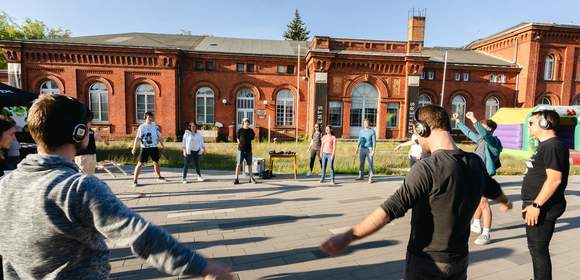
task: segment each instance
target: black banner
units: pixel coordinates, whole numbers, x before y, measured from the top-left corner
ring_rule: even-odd
[[[316,81],[315,96],[315,106],[314,111],[315,115],[314,122],[319,124],[322,128],[324,125],[326,120],[327,110],[327,83],[325,78],[324,81],[318,80]]]
[[[414,119],[415,110],[417,109],[418,103],[419,91],[419,87],[417,86],[408,86],[407,95],[408,93],[407,102],[407,110],[408,114],[407,119],[407,132],[409,138],[411,137],[413,133],[412,126]]]

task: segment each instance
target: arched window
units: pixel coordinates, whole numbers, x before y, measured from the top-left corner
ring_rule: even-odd
[[[136,119],[137,123],[144,123],[144,112],[150,112],[155,113],[155,89],[149,84],[145,83],[139,85],[136,89]]]
[[[208,87],[203,87],[198,89],[196,95],[196,122],[199,124],[213,124],[215,121],[214,117],[215,113],[215,104],[214,93],[212,89]]]
[[[452,113],[458,113],[459,115],[459,119],[463,122],[464,122],[466,109],[466,101],[464,97],[459,95],[456,95],[452,100]],[[457,128],[457,123],[453,121],[453,128]]]
[[[580,105],[580,97],[576,97],[573,102],[573,105],[578,106]]]
[[[553,80],[554,78],[554,64],[555,60],[553,55],[547,55],[545,58],[544,77],[545,80]]]
[[[276,126],[293,126],[294,111],[293,106],[294,108],[294,102],[292,93],[288,90],[282,90],[277,94],[276,99]]]
[[[361,83],[354,88],[352,92],[352,97],[350,115],[350,136],[358,136],[359,132],[363,126],[364,118],[369,118],[369,127],[376,127],[377,112],[378,104],[378,91],[374,86],[368,83]]]
[[[104,83],[100,82],[94,82],[89,88],[89,102],[90,108],[94,116],[93,120],[95,121],[104,122],[108,121],[109,112],[108,95],[108,88]]]
[[[47,94],[51,95],[56,94],[61,94],[60,90],[58,86],[54,81],[49,79],[42,82],[40,86],[40,94]]]
[[[236,109],[237,115],[236,119],[237,129],[241,128],[243,125],[242,120],[247,117],[250,123],[250,127],[253,127],[254,123],[254,94],[251,89],[247,88],[242,88],[237,91]]]
[[[489,98],[488,98],[486,102],[486,106],[485,117],[487,119],[491,119],[491,118],[499,109],[500,103],[499,105],[499,100],[497,97],[493,96]]]
[[[418,99],[418,107],[421,107],[432,104],[432,100],[430,96],[426,94],[421,94]]]
[[[540,97],[539,104],[540,105],[552,105],[551,99],[549,97],[545,96],[541,98]]]

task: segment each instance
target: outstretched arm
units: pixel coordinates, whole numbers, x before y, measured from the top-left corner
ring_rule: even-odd
[[[321,246],[321,250],[332,256],[335,256],[342,252],[348,245],[354,241],[364,238],[374,233],[384,227],[389,222],[389,218],[386,213],[382,208],[378,208],[360,222],[345,233],[336,235],[324,242]]]

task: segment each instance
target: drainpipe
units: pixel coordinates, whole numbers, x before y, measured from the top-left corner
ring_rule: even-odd
[[[519,88],[519,83],[520,73],[518,72],[515,83],[515,91],[516,95],[514,101],[514,107],[516,107],[518,102]],[[517,59],[519,46],[518,42],[519,37],[516,37],[515,43],[515,47],[514,54],[513,63],[517,65]]]
[[[181,69],[180,65],[181,63],[181,59],[178,60],[180,61],[176,63],[176,67],[177,85],[177,116],[176,136],[176,140],[179,135],[177,133],[180,129],[181,121],[181,92]],[[181,58],[180,54],[179,56],[178,54],[178,58]]]

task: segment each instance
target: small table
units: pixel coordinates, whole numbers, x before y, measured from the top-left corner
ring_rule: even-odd
[[[270,168],[272,171],[273,173],[274,165],[273,167],[274,159],[291,159],[293,164],[294,179],[297,180],[297,155],[295,154],[270,154],[269,163]]]

